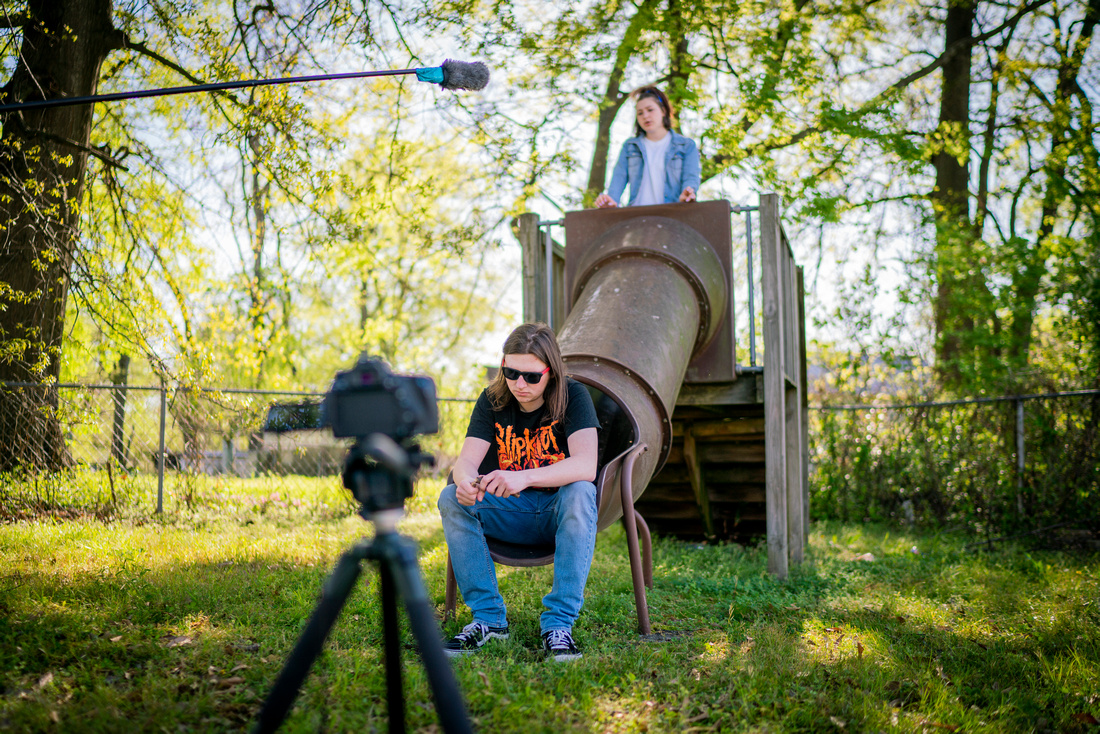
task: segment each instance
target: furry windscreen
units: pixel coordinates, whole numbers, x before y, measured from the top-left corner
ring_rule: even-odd
[[[441,85],[442,89],[454,89],[477,90],[483,89],[489,82],[489,69],[483,62],[464,62],[447,59],[442,65],[444,79]]]

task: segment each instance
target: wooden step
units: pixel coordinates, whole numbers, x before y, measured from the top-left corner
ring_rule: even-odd
[[[665,464],[638,500],[636,506],[653,532],[691,540],[728,540],[747,541],[766,532],[764,418],[761,406],[735,406],[678,406],[672,417],[673,443]]]

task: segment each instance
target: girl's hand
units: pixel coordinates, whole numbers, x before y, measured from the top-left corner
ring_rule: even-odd
[[[601,193],[596,197],[595,204],[596,208],[615,208],[618,206],[617,202],[605,193]]]
[[[690,187],[685,187],[681,194],[679,198],[679,202],[683,203],[692,202],[696,200],[694,188]]]

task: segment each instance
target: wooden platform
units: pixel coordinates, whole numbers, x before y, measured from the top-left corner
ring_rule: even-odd
[[[673,415],[673,445],[666,464],[652,479],[636,506],[654,532],[687,540],[722,540],[745,542],[764,536],[766,529],[765,421],[763,404],[756,400],[756,375],[745,375],[734,385],[697,387],[685,386]]]

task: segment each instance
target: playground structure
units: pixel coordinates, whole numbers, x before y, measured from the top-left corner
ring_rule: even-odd
[[[522,214],[516,223],[523,252],[524,319],[548,322],[556,331],[568,373],[591,390],[601,423],[599,530],[622,518],[626,532],[641,632],[650,632],[644,588],[653,584],[649,531],[690,539],[746,541],[766,534],[769,572],[782,579],[803,558],[808,520],[808,471],[805,342],[802,269],[796,265],[781,225],[779,196],[763,195],[758,207],[733,207],[726,201],[568,212],[560,222],[540,222],[537,214]],[[749,305],[750,365],[737,364],[731,215],[758,213],[760,233],[763,367],[756,366],[751,227],[748,219]],[[553,242],[551,227],[564,225],[566,246]]]

